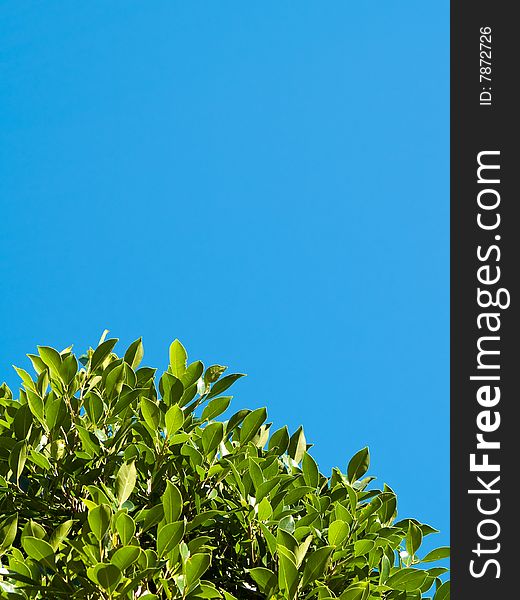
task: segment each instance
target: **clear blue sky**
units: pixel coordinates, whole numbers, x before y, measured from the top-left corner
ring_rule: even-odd
[[[0,379],[17,382],[10,364],[27,365],[25,354],[40,344],[87,349],[107,327],[124,345],[143,335],[147,364],[165,366],[169,342],[178,336],[194,358],[225,364],[250,376],[236,385],[234,408],[266,406],[275,425],[303,426],[323,471],[337,465],[344,469],[351,454],[368,444],[372,452],[372,473],[399,492],[401,517],[415,516],[443,530],[435,542],[448,543],[449,261],[449,194],[448,1],[437,2],[199,1],[112,2],[2,2],[0,9],[1,56],[0,71],[0,194],[1,210]]]

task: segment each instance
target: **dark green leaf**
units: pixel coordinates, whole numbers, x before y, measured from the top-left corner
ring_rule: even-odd
[[[129,347],[125,353],[124,357],[124,361],[133,369],[137,369],[142,361],[144,354],[144,349],[142,341],[142,338],[137,338]]]
[[[434,597],[434,600],[450,600],[450,582],[448,581],[442,584],[437,590]]]
[[[307,448],[303,427],[300,426],[295,433],[291,436],[288,449],[288,453],[291,458],[297,463],[298,463],[302,460]]]
[[[211,420],[215,418],[227,410],[228,407],[232,398],[231,396],[223,396],[212,399],[204,409],[201,417],[203,421],[207,420]]]
[[[245,417],[240,433],[240,441],[241,445],[244,445],[251,440],[257,433],[261,425],[263,424],[267,417],[267,412],[265,407],[254,410]]]
[[[287,450],[289,443],[289,433],[286,425],[273,433],[270,438],[268,445],[268,451],[272,451],[276,448],[278,448],[278,455],[282,454]]]
[[[176,404],[172,405],[166,413],[165,418],[166,428],[168,436],[169,437],[176,433],[182,426],[184,422],[184,413],[182,409]]]
[[[406,550],[410,556],[414,556],[421,545],[423,536],[421,531],[419,527],[412,521],[410,521],[408,531],[406,537]]]
[[[27,443],[24,441],[19,441],[14,447],[12,451],[9,456],[9,465],[14,474],[17,484],[23,471],[26,462],[27,456]]]
[[[251,568],[250,572],[251,576],[258,586],[260,590],[264,593],[269,594],[273,590],[276,585],[277,581],[276,576],[273,571],[269,569],[261,567]]]
[[[2,521],[0,528],[0,554],[1,554],[10,547],[13,543],[15,539],[17,530],[18,518],[18,514],[16,513]]]
[[[202,436],[202,442],[205,454],[209,455],[215,450],[216,450],[221,441],[222,441],[224,432],[223,425],[221,422],[214,422],[209,424],[203,429]]]
[[[67,537],[73,525],[74,521],[72,520],[67,520],[67,521],[57,526],[54,530],[49,541],[52,547],[55,552],[57,551],[60,545]]]
[[[158,429],[160,422],[160,413],[159,408],[156,403],[152,401],[147,398],[143,397],[140,402],[141,411],[144,419],[146,423],[150,428],[151,430],[155,431]]]
[[[319,483],[319,472],[318,467],[316,463],[312,457],[307,453],[305,453],[302,460],[302,469],[304,478],[306,485],[316,489]]]
[[[110,339],[103,342],[97,347],[92,356],[91,361],[91,370],[92,372],[96,371],[110,354],[112,350],[117,343],[118,339]]]
[[[419,589],[423,584],[427,576],[427,572],[420,570],[410,568],[406,568],[398,571],[387,579],[386,585],[394,590],[410,592]]]
[[[164,514],[164,518],[167,523],[178,521],[182,513],[182,509],[183,503],[182,496],[178,488],[171,482],[167,480],[166,485],[166,489],[162,497],[162,503]]]
[[[212,387],[210,392],[207,398],[212,398],[217,396],[221,394],[237,381],[239,379],[245,376],[245,374],[230,374],[217,381]]]
[[[185,566],[185,572],[186,584],[189,590],[196,583],[209,567],[211,563],[211,557],[207,554],[196,554],[187,559]]]
[[[350,483],[352,483],[358,480],[365,474],[369,467],[370,461],[369,451],[367,447],[365,447],[354,455],[350,461],[348,465],[347,472],[348,479]]]
[[[428,553],[420,562],[432,562],[444,559],[450,557],[450,547],[440,547],[433,550]]]
[[[326,546],[316,550],[308,556],[303,573],[302,583],[302,587],[304,587],[311,583],[323,575],[326,569],[330,555],[333,549],[331,546]]]

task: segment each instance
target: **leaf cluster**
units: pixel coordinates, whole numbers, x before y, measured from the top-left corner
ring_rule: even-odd
[[[397,497],[390,487],[371,488],[367,447],[353,455],[345,474],[335,467],[329,477],[320,472],[301,427],[291,434],[285,426],[272,433],[265,408],[240,410],[224,420],[232,399],[226,392],[243,374],[226,374],[225,366],[190,362],[180,341],[172,342],[168,369],[158,378],[154,369],[141,365],[144,353],[141,339],[135,340],[120,359],[113,351],[117,340],[103,337],[98,346],[77,359],[71,348],[60,351],[42,345],[30,358],[35,374],[16,368],[23,385],[16,400],[5,383],[0,388],[0,599],[195,600],[214,597],[226,600],[265,599],[419,600],[426,594],[438,600],[449,598],[449,583],[440,581],[445,568],[423,566],[448,556],[446,547],[419,558],[422,539],[437,530],[414,519],[397,520]]]

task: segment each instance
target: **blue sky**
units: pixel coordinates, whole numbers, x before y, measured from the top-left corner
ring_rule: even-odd
[[[2,230],[0,316],[0,379],[17,382],[10,364],[27,365],[26,354],[42,343],[62,348],[74,343],[79,352],[96,343],[104,327],[121,340],[120,347],[143,335],[148,365],[165,366],[169,342],[180,337],[193,358],[225,364],[250,376],[236,384],[234,408],[267,406],[274,426],[302,424],[323,472],[345,464],[354,452],[368,444],[372,457],[371,472],[399,493],[401,517],[414,516],[443,530],[434,542],[448,544],[449,268],[449,191],[448,2],[240,2],[212,2],[3,2],[0,8],[2,55],[0,62],[0,193]]]

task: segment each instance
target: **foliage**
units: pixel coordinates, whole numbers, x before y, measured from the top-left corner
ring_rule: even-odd
[[[70,347],[60,352],[42,345],[31,359],[36,375],[16,369],[24,384],[17,400],[4,383],[0,389],[0,597],[12,599],[184,599],[221,598],[225,600],[262,598],[281,599],[420,599],[427,591],[438,600],[449,598],[449,583],[441,584],[442,568],[420,569],[417,564],[447,557],[447,549],[439,548],[420,560],[417,555],[423,538],[436,530],[411,518],[396,522],[396,496],[390,488],[368,489],[369,452],[366,448],[356,453],[344,474],[335,468],[329,478],[320,473],[301,427],[291,435],[285,426],[271,434],[265,408],[239,411],[223,422],[216,419],[228,410],[231,398],[224,393],[242,374],[223,375],[227,367],[213,365],[205,369],[200,360],[188,364],[185,349],[177,339],[170,347],[170,365],[156,383],[155,369],[139,366],[144,354],[141,339],[132,344],[121,359],[112,352],[117,340],[102,337],[96,350],[91,349],[77,360]]]

